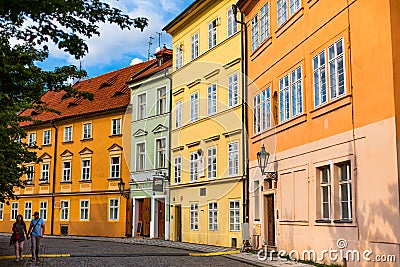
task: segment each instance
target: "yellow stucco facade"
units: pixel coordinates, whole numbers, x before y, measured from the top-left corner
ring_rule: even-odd
[[[174,54],[173,72],[171,150],[171,181],[170,192],[171,214],[171,239],[177,241],[224,246],[240,246],[242,242],[242,224],[245,220],[245,208],[246,202],[243,190],[246,177],[245,146],[243,139],[247,134],[243,122],[244,111],[242,107],[242,81],[241,38],[240,25],[235,22],[231,8],[235,1],[196,1],[163,29],[172,35]]]

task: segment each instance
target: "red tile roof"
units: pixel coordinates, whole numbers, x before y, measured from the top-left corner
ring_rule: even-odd
[[[21,116],[32,116],[33,120],[38,120],[44,123],[50,121],[91,114],[115,109],[126,108],[130,101],[130,90],[127,84],[128,81],[139,79],[168,67],[172,64],[171,59],[160,66],[158,66],[156,58],[148,61],[133,65],[95,77],[85,80],[76,83],[73,87],[81,91],[93,93],[94,99],[91,101],[87,99],[63,98],[66,93],[62,91],[60,92],[48,91],[41,97],[41,101],[46,102],[46,107],[54,109],[60,112],[61,114],[49,112],[36,112],[31,109],[26,110],[21,113]],[[25,122],[20,126],[27,126],[33,124],[29,122]]]

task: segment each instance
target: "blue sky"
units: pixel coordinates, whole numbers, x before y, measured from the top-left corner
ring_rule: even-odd
[[[106,2],[122,10],[125,14],[129,14],[132,18],[137,17],[147,17],[149,20],[149,26],[142,32],[138,29],[126,30],[122,31],[116,25],[100,24],[100,30],[101,34],[100,37],[94,37],[87,41],[89,48],[89,53],[81,60],[82,68],[88,72],[88,77],[93,77],[124,67],[128,66],[133,62],[147,61],[150,36],[154,37],[151,47],[151,53],[153,54],[158,46],[159,41],[157,32],[161,32],[161,45],[166,44],[168,48],[171,48],[171,37],[161,30],[162,28],[178,15],[194,1],[192,0],[176,0],[172,1],[166,0],[103,0]],[[59,50],[54,46],[50,45],[50,57],[43,63],[38,65],[45,70],[51,70],[58,66],[73,64],[79,66],[79,62],[75,60],[68,54]]]

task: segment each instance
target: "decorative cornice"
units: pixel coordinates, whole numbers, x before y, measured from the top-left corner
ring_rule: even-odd
[[[220,135],[216,135],[203,139],[203,141],[207,143],[218,140],[220,139]]]
[[[119,146],[119,145],[115,143],[106,150],[111,151],[118,151],[123,150],[123,147]]]
[[[181,88],[171,94],[174,96],[175,96],[179,94],[184,92],[185,88],[181,87],[183,88]]]
[[[229,62],[222,66],[226,69],[227,69],[237,64],[241,61],[241,58],[237,58]]]
[[[161,124],[158,124],[152,131],[153,133],[157,133],[161,132],[168,131],[168,128],[165,126]]]
[[[223,133],[224,137],[228,137],[241,133],[241,129],[236,129],[238,130],[235,130],[228,132]]]
[[[82,154],[80,155],[85,154],[93,154],[93,151],[86,147],[80,151],[79,154]]]
[[[187,84],[187,87],[190,88],[200,83],[201,81],[201,79],[198,79],[194,80],[194,81]]]
[[[196,141],[189,143],[186,144],[186,145],[189,149],[191,147],[198,146],[199,145],[201,141],[199,140],[200,141]]]
[[[132,135],[136,137],[145,136],[149,133],[148,132],[142,129],[140,129],[138,130]]]
[[[71,151],[67,150],[66,150],[59,155],[62,157],[74,156],[73,155],[73,153]]]
[[[221,69],[217,69],[205,75],[204,76],[205,79],[208,79],[218,74],[219,74],[220,70]]]
[[[180,151],[184,149],[184,146],[180,146],[170,149],[173,151],[171,152],[176,152]]]

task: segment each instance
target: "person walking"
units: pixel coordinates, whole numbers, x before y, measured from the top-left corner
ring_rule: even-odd
[[[15,241],[14,246],[15,244],[15,249],[16,261],[18,261],[22,259],[22,255],[25,238],[25,234],[27,234],[27,230],[25,222],[23,221],[23,217],[20,213],[18,216],[17,214],[16,222],[12,225],[12,230],[15,235]]]
[[[39,212],[35,211],[37,212],[34,212],[34,219],[31,220],[29,229],[28,233],[28,237],[31,233],[31,242],[32,260],[33,262],[38,260],[39,256],[39,251],[41,238],[43,238],[45,230],[45,224],[42,218],[39,218]]]

